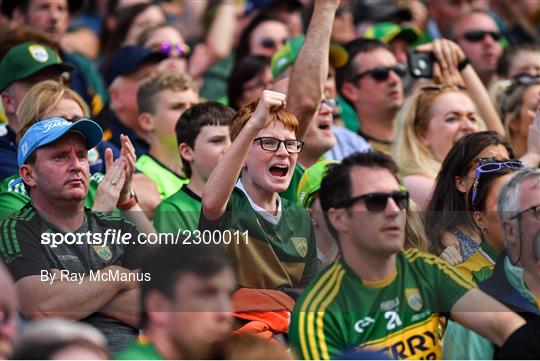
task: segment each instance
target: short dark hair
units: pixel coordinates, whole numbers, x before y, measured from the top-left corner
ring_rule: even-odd
[[[345,47],[349,55],[348,63],[342,68],[336,70],[336,85],[338,90],[340,90],[343,84],[347,82],[351,82],[356,74],[357,70],[354,62],[354,58],[360,53],[368,53],[373,51],[377,49],[384,49],[391,51],[389,47],[385,44],[380,41],[375,39],[370,39],[358,38],[346,44]]]
[[[210,101],[203,103],[197,104],[188,109],[184,112],[176,123],[175,130],[178,146],[182,143],[186,143],[189,147],[194,148],[195,142],[203,126],[230,126],[235,113],[233,109],[218,102]],[[182,158],[183,169],[186,176],[191,178],[191,168],[187,160]]]
[[[266,68],[270,66],[270,58],[263,56],[256,56],[248,55],[237,64],[233,69],[229,77],[228,82],[227,94],[229,102],[229,104],[233,109],[238,110],[240,107],[239,101],[244,92],[244,84],[254,78],[263,74]]]
[[[234,269],[233,261],[223,248],[215,245],[187,245],[181,244],[171,245],[167,244],[151,249],[142,263],[141,274],[150,276],[148,281],[141,282],[141,327],[146,326],[147,320],[146,310],[144,301],[151,291],[158,291],[169,299],[175,299],[174,289],[176,283],[183,274],[193,274],[199,277],[206,278],[212,277],[224,269],[229,268]]]
[[[335,239],[339,239],[337,232],[330,222],[327,216],[327,211],[336,205],[345,203],[351,196],[352,181],[350,175],[352,168],[357,167],[378,168],[387,169],[396,179],[400,183],[398,176],[398,168],[395,162],[387,155],[378,151],[371,151],[363,153],[356,152],[343,159],[341,163],[333,164],[329,165],[327,173],[321,184],[320,193],[320,200],[329,231]]]
[[[473,202],[472,196],[473,192],[469,192],[467,196],[467,206],[471,216],[476,211],[482,212],[486,210],[486,202],[494,182],[498,178],[507,174],[515,173],[515,169],[506,167],[504,167],[497,171],[486,173],[482,173],[478,179],[477,190],[475,198]]]

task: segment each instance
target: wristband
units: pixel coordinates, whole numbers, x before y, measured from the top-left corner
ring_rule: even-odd
[[[128,210],[130,209],[138,203],[138,198],[133,189],[132,189],[130,193],[130,197],[128,200],[121,203],[117,203],[116,207],[121,210]]]
[[[457,67],[460,72],[466,67],[470,64],[470,63],[469,59],[465,57],[464,59],[459,62]]]

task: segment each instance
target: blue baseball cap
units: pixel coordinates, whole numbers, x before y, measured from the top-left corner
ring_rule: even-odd
[[[81,119],[75,122],[70,121],[60,117],[56,117],[40,121],[31,126],[21,139],[18,148],[18,163],[19,167],[24,164],[30,155],[39,148],[55,141],[60,138],[65,134],[70,131],[76,132],[80,134],[85,138],[88,150],[94,147],[101,141],[103,134],[101,127],[95,122],[89,119]]]

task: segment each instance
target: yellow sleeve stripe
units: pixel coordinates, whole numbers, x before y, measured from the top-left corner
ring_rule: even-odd
[[[299,339],[302,356],[303,359],[311,359],[308,346],[307,348],[305,326],[306,310],[312,301],[319,291],[328,281],[335,274],[338,269],[338,262],[335,262],[316,282],[308,293],[304,301],[300,310],[299,319]]]
[[[338,267],[332,277],[319,294],[315,298],[311,304],[307,312],[307,335],[310,349],[313,351],[313,357],[316,361],[322,359],[319,353],[319,349],[317,341],[321,342],[325,342],[324,338],[324,334],[318,334],[316,328],[315,329],[316,324],[315,320],[316,312],[318,312],[320,303],[324,300],[327,296],[337,285],[336,281],[341,273],[346,272]]]
[[[475,283],[466,279],[462,274],[453,267],[446,262],[439,258],[431,254],[421,252],[413,249],[408,249],[410,250],[405,251],[405,254],[411,264],[420,258],[427,264],[434,265],[441,271],[461,286],[468,289],[476,287]]]
[[[475,288],[476,284],[466,279],[457,271],[453,267],[446,263],[441,261],[435,260],[425,259],[424,261],[428,264],[434,265],[441,271],[447,275],[448,277],[461,286],[467,289]]]
[[[335,266],[319,280],[306,299],[299,316],[299,329],[301,348],[302,352],[306,358],[315,359],[322,359],[319,353],[319,349],[317,341],[322,342],[326,348],[326,343],[324,337],[324,333],[317,333],[315,327],[316,326],[315,317],[319,310],[319,306],[325,299],[329,304],[335,296],[336,292],[331,292],[337,287],[339,290],[339,284],[336,280],[341,280],[346,272],[337,261]],[[327,298],[328,294],[333,294],[333,298]],[[307,337],[307,342],[304,338]],[[308,355],[311,351],[311,356]],[[320,331],[318,327],[317,331]]]
[[[322,359],[326,360],[330,360],[328,349],[324,335],[324,324],[323,320],[326,309],[334,299],[340,290],[341,283],[343,278],[345,274],[345,270],[341,270],[339,273],[337,283],[328,296],[323,302],[320,307],[320,309],[317,313],[317,331],[322,355]]]

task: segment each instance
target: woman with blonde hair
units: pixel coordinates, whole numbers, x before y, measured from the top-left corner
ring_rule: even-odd
[[[20,125],[20,129],[17,135],[18,142],[27,130],[37,121],[47,118],[52,114],[54,109],[62,109],[61,114],[57,114],[69,120],[75,120],[79,118],[86,118],[90,116],[90,111],[88,106],[84,100],[76,92],[59,82],[52,80],[47,80],[37,84],[30,89],[17,110],[17,116]],[[94,148],[90,150],[88,154],[91,175],[97,172],[106,173],[104,157],[106,148],[112,149],[114,159],[119,158],[120,152],[116,146],[106,141],[103,141]]]
[[[454,144],[464,136],[485,129],[481,116],[488,128],[504,135],[502,124],[485,88],[460,48],[455,43],[444,39],[419,47],[418,50],[432,52],[436,60],[433,67],[435,83],[431,83],[420,85],[398,113],[396,140],[392,149],[392,155],[400,169],[404,184],[408,189],[412,198],[423,210],[429,201],[435,183],[435,179],[440,170],[442,162]]]

